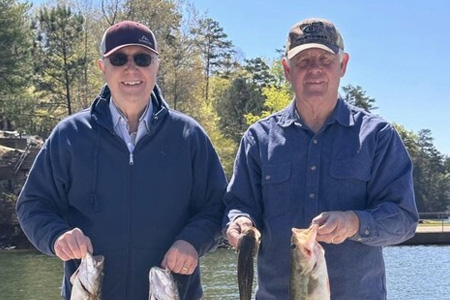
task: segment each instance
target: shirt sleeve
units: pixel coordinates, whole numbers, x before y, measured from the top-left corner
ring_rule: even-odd
[[[253,221],[255,227],[261,229],[262,209],[261,180],[261,165],[258,153],[257,145],[251,131],[247,131],[242,138],[237,154],[234,167],[234,172],[226,193],[224,199],[226,210],[226,217],[225,221],[227,225],[239,216],[245,216],[249,218]]]
[[[383,246],[397,244],[402,242],[412,237],[415,232],[419,218],[415,202],[412,173],[413,167],[411,160],[398,134],[391,125],[388,125],[378,132],[377,138],[378,142],[374,155],[374,159],[372,165],[372,174],[371,179],[368,183],[368,188],[367,192],[368,198],[368,209],[355,211],[360,219],[360,227],[358,233],[350,239],[372,246]]]

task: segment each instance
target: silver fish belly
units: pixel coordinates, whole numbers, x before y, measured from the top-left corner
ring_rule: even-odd
[[[177,285],[171,274],[170,270],[165,270],[155,266],[150,269],[149,276],[149,300],[178,300],[180,299],[178,290]]]
[[[100,255],[96,256],[92,256],[89,252],[81,261],[80,265],[70,278],[70,282],[72,283],[72,290],[70,300],[101,300],[101,292],[103,277],[104,257]]]
[[[330,300],[330,289],[324,249],[316,240],[318,225],[314,224],[309,229],[302,229],[292,228],[291,247],[290,288],[290,300]]]

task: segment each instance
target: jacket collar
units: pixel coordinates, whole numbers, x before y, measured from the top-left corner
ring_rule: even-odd
[[[99,94],[94,101],[90,109],[92,118],[97,122],[103,126],[113,131],[114,131],[113,121],[109,107],[109,103],[111,98],[111,92],[108,86],[105,84]],[[151,94],[151,98],[153,109],[152,115],[150,118],[149,127],[153,127],[159,121],[168,113],[169,106],[164,99],[160,89],[156,84]]]

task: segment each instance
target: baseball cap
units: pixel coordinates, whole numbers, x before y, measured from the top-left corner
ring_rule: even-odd
[[[137,22],[131,21],[123,21],[109,27],[104,34],[100,46],[100,52],[103,57],[107,57],[116,51],[124,47],[133,45],[141,46],[150,50],[157,54],[157,45],[155,37],[152,31],[146,26]]]
[[[298,22],[290,29],[287,40],[286,47],[286,57],[290,59],[302,51],[311,48],[319,48],[335,54],[339,53],[339,49],[344,49],[344,42],[340,33],[333,23],[324,19],[311,18]]]

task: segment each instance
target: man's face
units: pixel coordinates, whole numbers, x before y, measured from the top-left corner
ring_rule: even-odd
[[[157,55],[144,47],[136,46],[128,46],[118,50],[107,58],[100,60],[98,64],[104,75],[105,80],[111,91],[112,96],[116,104],[123,110],[133,107],[137,107],[141,108],[145,106],[150,98],[150,95],[156,83],[156,79],[159,65],[159,61]],[[151,62],[149,66],[138,66],[132,57],[138,54],[144,54],[151,55]],[[114,54],[125,54],[128,60],[123,66],[114,66],[111,61]]]
[[[303,101],[336,101],[341,77],[344,76],[348,60],[348,54],[344,54],[342,62],[339,61],[339,55],[335,55],[322,49],[317,48],[313,48],[302,51],[295,56],[288,62],[284,59],[283,64],[286,78],[292,85],[298,100]]]

